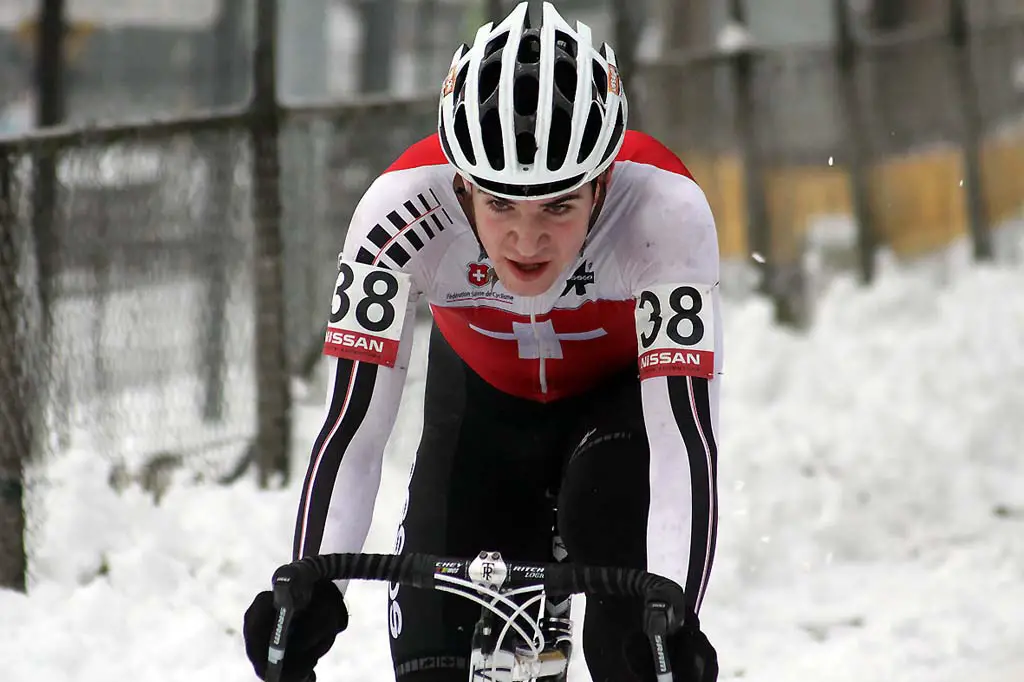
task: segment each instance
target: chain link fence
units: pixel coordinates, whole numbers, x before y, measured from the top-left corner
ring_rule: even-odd
[[[431,131],[436,102],[383,99],[375,102],[281,110],[281,195],[280,252],[273,255],[285,277],[272,305],[283,311],[284,366],[269,366],[259,355],[257,278],[262,269],[257,230],[265,204],[255,188],[262,169],[253,153],[250,112],[169,123],[42,134],[0,144],[0,271],[5,279],[0,284],[0,434],[13,452],[35,452],[43,462],[53,454],[77,449],[95,453],[115,477],[139,478],[154,466],[182,467],[197,479],[223,480],[239,462],[251,460],[258,431],[257,381],[271,371],[286,384],[292,376],[309,376],[322,350],[324,321],[337,258],[352,211],[369,184],[401,151]],[[43,179],[48,168],[56,173],[52,187]],[[287,404],[274,409],[287,416]]]

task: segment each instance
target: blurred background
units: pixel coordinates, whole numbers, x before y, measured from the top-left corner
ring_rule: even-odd
[[[3,0],[0,17],[0,586],[25,586],[25,489],[34,485],[34,463],[71,448],[100,453],[115,488],[140,480],[158,496],[162,471],[184,468],[198,480],[229,482],[254,466],[264,486],[288,476],[292,410],[320,355],[326,303],[348,219],[363,190],[405,147],[434,129],[437,91],[454,51],[483,22],[512,8],[498,0]],[[661,138],[687,163],[707,194],[718,219],[726,294],[767,297],[778,322],[798,330],[813,327],[815,292],[840,275],[871,284],[881,261],[947,264],[953,249],[976,261],[1017,261],[1024,213],[1024,1],[1012,0],[567,0],[554,3],[568,17],[586,22],[617,49],[630,102],[631,125]]]

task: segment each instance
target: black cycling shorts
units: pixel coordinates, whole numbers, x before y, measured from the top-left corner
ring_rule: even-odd
[[[554,561],[553,538],[560,534],[571,562],[646,568],[646,530],[649,501],[649,451],[642,414],[639,379],[635,370],[614,377],[582,395],[545,404],[509,396],[486,383],[458,357],[435,327],[431,333],[426,383],[423,431],[409,488],[408,506],[399,533],[399,551],[470,557],[482,550],[499,550],[507,561]],[[437,591],[389,585],[388,619],[393,660],[399,682],[463,682],[467,678],[471,635],[481,607],[465,599]],[[624,647],[642,637],[642,605],[624,600],[589,598],[583,628],[583,653],[595,682],[637,680],[626,663]]]

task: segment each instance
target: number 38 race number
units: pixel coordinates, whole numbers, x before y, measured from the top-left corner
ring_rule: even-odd
[[[339,264],[339,272],[334,291],[323,353],[340,358],[361,361],[393,367],[396,360],[411,287],[411,277],[406,274],[364,264],[341,260]]]
[[[636,305],[640,379],[661,376],[689,376],[711,378],[714,374],[714,350],[715,336],[712,291],[714,285],[696,284],[671,284],[652,287],[641,292]]]

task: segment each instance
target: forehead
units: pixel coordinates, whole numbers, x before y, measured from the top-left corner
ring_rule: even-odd
[[[496,196],[478,187],[475,190],[485,197],[497,200],[515,206],[525,208],[540,207],[569,202],[580,198],[586,190],[583,188],[577,189],[555,197],[550,197],[542,199],[510,199]]]

